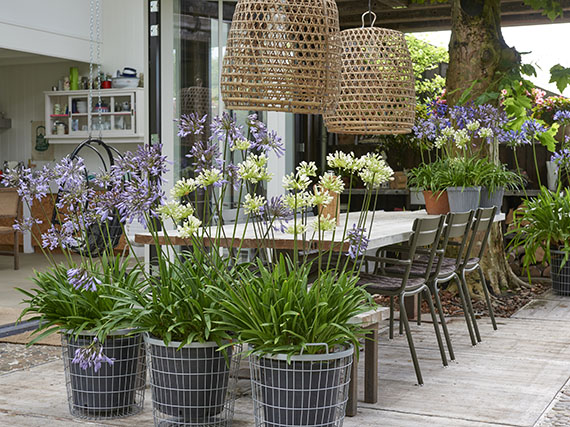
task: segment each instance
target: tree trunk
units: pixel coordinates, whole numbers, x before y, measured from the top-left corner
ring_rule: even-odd
[[[447,88],[447,101],[450,106],[456,104],[466,90],[470,90],[468,99],[473,100],[486,91],[495,89],[498,82],[497,74],[510,69],[520,62],[520,56],[516,50],[507,46],[502,36],[500,24],[500,0],[452,0],[452,31],[449,49],[450,58],[446,84]],[[508,288],[517,287],[524,283],[515,276],[507,262],[503,240],[503,234],[499,224],[495,224],[491,233],[487,251],[482,263],[489,286],[497,293]],[[498,144],[496,140],[487,154],[498,161]],[[480,296],[480,284],[470,281],[470,287],[472,294]]]

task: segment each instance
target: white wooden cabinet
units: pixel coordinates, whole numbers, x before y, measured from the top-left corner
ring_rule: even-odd
[[[45,91],[45,112],[46,136],[52,144],[76,144],[86,139],[89,135],[89,128],[93,137],[101,137],[105,142],[126,143],[142,143],[144,139],[144,89],[139,88],[135,89],[101,89],[101,102],[97,91],[93,91],[91,100],[89,104],[89,91],[85,90],[71,91]]]

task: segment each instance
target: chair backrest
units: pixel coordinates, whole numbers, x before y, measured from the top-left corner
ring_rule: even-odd
[[[449,243],[449,239],[457,239],[459,240],[452,243],[459,248],[456,257],[456,266],[462,261],[465,248],[468,242],[469,234],[472,224],[475,212],[473,211],[468,212],[456,213],[449,213],[446,218],[446,226],[443,235],[441,248],[445,251]],[[443,260],[443,255],[439,260],[440,267]]]
[[[419,218],[414,221],[413,228],[413,232],[409,240],[409,245],[410,249],[409,256],[413,263],[417,247],[428,247],[428,262],[426,266],[425,279],[427,280],[431,272],[433,263],[437,254],[440,239],[443,229],[445,217],[441,215],[428,218]]]
[[[479,208],[475,213],[471,228],[471,235],[469,244],[467,248],[465,262],[467,260],[473,249],[477,240],[477,235],[482,232],[485,232],[477,257],[481,259],[485,251],[489,235],[490,234],[496,211],[496,206],[491,208]]]
[[[20,215],[20,208],[21,204],[19,195],[16,188],[0,188],[0,218],[12,218],[17,219]]]

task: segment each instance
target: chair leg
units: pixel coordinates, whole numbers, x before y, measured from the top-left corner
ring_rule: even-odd
[[[413,341],[411,334],[410,328],[402,296],[400,298],[400,322],[404,326],[406,333],[409,348],[414,366],[415,371],[418,383],[418,385],[423,385],[423,380]]]
[[[393,339],[394,319],[394,297],[392,296],[390,296],[390,309],[389,328],[389,339]]]
[[[18,232],[15,232],[14,235],[14,270],[19,270],[19,236]]]
[[[466,298],[467,305],[470,313],[474,331],[478,342],[481,342],[481,338],[472,304],[471,297],[467,285],[465,275],[465,271],[462,271],[461,280]]]
[[[399,316],[399,335],[402,335],[403,333],[402,312],[400,309]],[[400,295],[399,298],[401,307],[403,305],[405,305],[405,297],[404,297]],[[408,320],[407,317],[407,312],[406,315],[406,320]]]
[[[448,367],[448,363],[443,343],[441,335],[439,328],[437,319],[430,291],[427,287],[422,291],[426,293],[426,297],[430,311],[436,337],[438,344],[443,365]]]
[[[434,284],[431,289],[436,301],[436,307],[438,311],[442,328],[451,360],[455,360],[455,357],[450,337],[445,319],[444,313],[443,311],[438,289],[436,284]]]
[[[465,295],[463,290],[463,286],[459,277],[457,275],[453,276],[457,283],[464,314],[465,319],[472,344],[474,347],[477,343],[471,323],[469,310],[468,309],[466,300]]]
[[[417,294],[417,325],[421,325],[422,321],[421,320],[421,313],[422,297],[422,293],[418,293],[420,294]]]
[[[486,301],[487,306],[493,327],[494,330],[497,330],[497,327],[495,318],[491,301],[489,293],[482,269],[480,265],[478,265],[478,269]]]

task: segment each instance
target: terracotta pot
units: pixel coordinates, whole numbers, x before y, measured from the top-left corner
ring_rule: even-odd
[[[446,214],[450,212],[450,210],[447,192],[446,191],[438,192],[427,191],[423,191],[427,213],[435,215]]]

